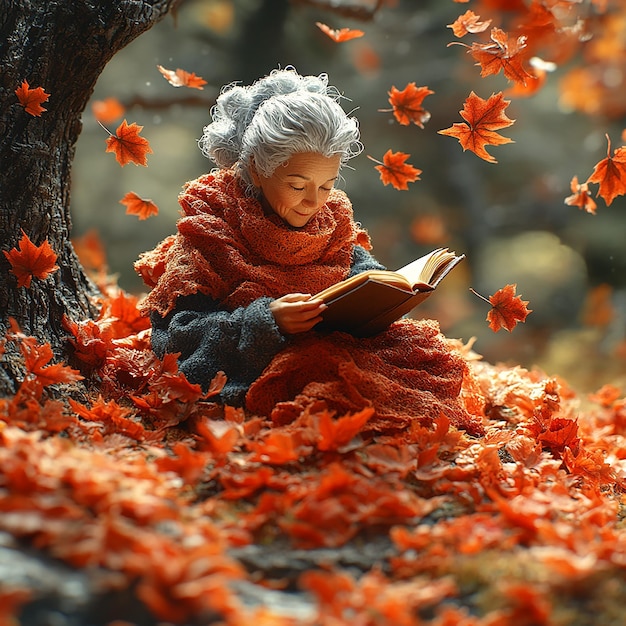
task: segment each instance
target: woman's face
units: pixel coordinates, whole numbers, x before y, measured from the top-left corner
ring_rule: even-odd
[[[264,177],[252,170],[252,176],[255,184],[261,189],[263,197],[273,211],[292,227],[303,227],[324,205],[338,177],[340,165],[340,155],[327,157],[317,153],[300,153],[292,156],[285,164],[278,167],[270,177]]]

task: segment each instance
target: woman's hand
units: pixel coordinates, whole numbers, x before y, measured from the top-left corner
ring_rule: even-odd
[[[280,330],[284,334],[293,334],[307,331],[313,328],[322,319],[321,315],[323,311],[327,306],[322,300],[316,299],[312,299],[310,294],[293,293],[284,296],[275,300],[270,303],[270,309]]]

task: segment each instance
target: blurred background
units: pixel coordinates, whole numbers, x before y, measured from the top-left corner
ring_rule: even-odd
[[[540,91],[518,98],[503,75],[484,77],[467,47],[449,43],[478,41],[478,35],[456,39],[449,25],[469,7],[484,19],[505,14],[525,2],[493,0],[462,5],[451,0],[357,0],[329,2],[274,0],[182,0],[179,9],[114,57],[102,74],[85,114],[73,170],[72,209],[75,241],[97,234],[106,252],[108,267],[123,289],[140,296],[146,290],[132,268],[137,257],[174,231],[179,212],[177,197],[182,185],[214,166],[198,151],[197,142],[221,87],[236,80],[246,84],[276,68],[291,65],[304,74],[328,73],[331,82],[345,95],[344,108],[354,111],[360,122],[365,151],[344,170],[341,185],[351,198],[357,218],[371,234],[375,256],[392,270],[441,245],[468,257],[414,314],[438,319],[445,336],[473,342],[473,349],[487,361],[540,369],[588,392],[608,383],[623,385],[626,378],[626,198],[619,195],[608,207],[600,197],[596,215],[565,204],[574,175],[583,183],[607,154],[607,134],[614,149],[622,145],[626,110],[626,18],[623,11],[596,16],[594,32],[577,28],[578,16],[564,16],[577,40],[568,47],[555,38],[544,60],[556,62]],[[501,90],[511,102],[505,114],[516,122],[499,132],[515,143],[487,148],[498,163],[488,163],[438,131],[462,121],[459,113],[471,90],[484,99]],[[114,97],[125,109],[102,122],[112,133],[123,119],[140,125],[152,148],[147,167],[121,166],[105,151],[107,132],[96,120],[92,107]],[[470,287],[487,297],[507,284],[513,284],[533,312],[511,332],[492,332],[485,319],[490,306],[470,292]],[[424,127],[400,125],[391,114],[388,93],[393,85],[401,91],[411,81],[434,91],[422,103],[432,116]],[[368,155],[380,161],[387,150],[409,153],[408,162],[423,173],[403,192],[383,184]],[[130,190],[156,203],[160,213],[143,221],[127,213],[120,201]],[[171,86],[156,66],[193,72],[208,82],[202,90]],[[318,21],[334,29],[362,29],[364,36],[336,43],[315,25]],[[594,11],[594,2],[571,3],[579,11]]]

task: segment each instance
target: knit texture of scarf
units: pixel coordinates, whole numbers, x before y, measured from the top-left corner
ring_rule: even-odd
[[[158,311],[163,317],[174,308],[177,297],[200,292],[217,299],[228,310],[247,305],[260,296],[278,297],[293,292],[315,293],[349,275],[353,245],[358,243],[370,249],[369,236],[353,222],[351,203],[343,192],[333,190],[325,207],[302,229],[292,229],[278,216],[266,213],[259,202],[246,196],[232,171],[218,171],[188,183],[179,197],[184,216],[178,221],[178,233],[164,240],[156,249],[141,256],[134,267],[152,289],[141,305],[144,312]],[[378,433],[407,428],[412,422],[430,424],[444,414],[457,426],[477,434],[481,429],[479,418],[468,413],[460,396],[467,365],[461,356],[450,348],[434,320],[400,320],[375,337],[360,339],[341,332],[319,333],[314,331],[291,336],[286,348],[277,354],[247,392],[246,407],[255,414],[268,416],[277,424],[286,424],[307,410],[328,410],[339,416],[371,407],[375,411],[366,428]]]
[[[231,170],[220,170],[187,183],[179,197],[183,215],[177,224],[178,233],[167,238],[153,250],[143,254],[135,264],[135,269],[152,290],[140,305],[144,315],[153,310],[164,316],[173,309],[178,297],[200,292],[217,300],[228,310],[247,305],[261,296],[278,297],[295,292],[314,294],[348,276],[354,246],[357,242],[369,250],[369,236],[354,223],[351,203],[343,191],[333,189],[326,204],[303,228],[293,229],[277,215],[266,213],[258,200],[246,196],[240,183]]]

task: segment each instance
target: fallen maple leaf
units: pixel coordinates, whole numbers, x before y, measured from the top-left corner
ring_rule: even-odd
[[[33,243],[22,229],[23,234],[17,248],[8,251],[3,251],[11,266],[11,272],[17,277],[18,287],[24,287],[29,288],[33,277],[43,280],[60,268],[56,264],[57,256],[46,239],[38,247]]]
[[[157,215],[159,210],[156,204],[150,199],[144,199],[134,192],[129,192],[120,200],[120,204],[126,205],[126,214],[137,215],[140,220],[144,220],[153,215]]]
[[[104,124],[107,123],[111,123],[119,119],[125,113],[125,107],[116,98],[110,97],[103,100],[97,100],[93,102],[91,106],[92,112],[96,120]]]
[[[102,241],[96,229],[91,229],[85,233],[71,240],[72,245],[81,263],[85,268],[105,272],[107,264],[106,252]]]
[[[316,26],[324,33],[336,42],[344,42],[356,38],[362,37],[365,33],[362,31],[357,29],[343,28],[336,30],[321,22],[316,22]]]
[[[139,165],[147,166],[147,154],[153,152],[147,140],[139,135],[143,127],[135,123],[127,124],[127,120],[125,119],[117,129],[115,135],[111,134],[106,141],[107,145],[106,152],[114,152],[118,162],[122,167],[131,162]]]
[[[507,284],[505,287],[497,291],[487,299],[474,290],[470,288],[470,291],[485,301],[489,303],[492,307],[486,317],[490,327],[494,332],[498,332],[502,328],[506,328],[510,333],[518,322],[524,322],[527,316],[533,310],[527,309],[528,301],[523,301],[520,296],[515,296],[516,284]]]
[[[47,94],[41,86],[34,89],[29,89],[29,84],[25,79],[21,86],[15,90],[17,96],[20,103],[29,114],[35,116],[41,116],[41,114],[47,110],[40,105],[47,101],[50,94]]]
[[[415,82],[410,82],[403,90],[399,90],[393,85],[388,93],[390,102],[395,119],[402,125],[408,125],[412,122],[421,128],[424,128],[424,124],[429,121],[431,114],[422,107],[422,103],[425,97],[435,92],[425,86],[417,87]]]
[[[52,349],[49,343],[40,344],[34,341],[22,341],[20,344],[20,349],[24,358],[24,366],[30,376],[36,379],[43,387],[58,383],[69,383],[82,380],[83,376],[76,370],[60,363],[54,364],[49,364],[54,356]]]
[[[383,163],[368,155],[368,158],[378,164],[374,168],[380,172],[380,178],[384,185],[390,184],[395,188],[399,190],[408,190],[408,182],[413,182],[420,179],[418,178],[422,171],[405,162],[410,155],[402,152],[392,152],[389,148],[383,157]]]
[[[466,123],[456,123],[451,127],[437,132],[441,134],[451,136],[458,139],[464,151],[469,149],[482,159],[495,164],[497,160],[485,150],[485,145],[498,145],[513,143],[512,139],[500,135],[496,131],[512,125],[516,121],[507,117],[504,111],[511,101],[504,99],[502,92],[491,95],[486,101],[478,96],[472,91],[465,101],[463,109],[460,113]]]
[[[175,70],[169,70],[158,64],[157,68],[161,74],[165,77],[168,82],[175,87],[179,87],[183,86],[196,89],[203,90],[203,85],[207,85],[207,81],[192,72],[188,72],[182,69],[178,68]]]
[[[596,195],[600,196],[604,199],[607,206],[610,205],[615,197],[626,193],[626,147],[622,146],[614,151],[613,156],[610,155],[611,147],[610,137],[606,135],[608,145],[606,158],[597,163],[592,174],[585,183],[599,183],[599,189]]]
[[[317,443],[318,449],[324,451],[337,450],[350,443],[373,415],[374,411],[371,407],[368,407],[354,414],[348,414],[339,418],[335,418],[328,412],[323,412],[319,414],[317,424],[319,431],[319,439]]]
[[[565,205],[578,206],[578,208],[592,214],[596,214],[596,210],[597,206],[595,202],[591,197],[587,182],[579,184],[577,176],[574,176],[571,181],[570,187],[573,194],[565,198]]]

